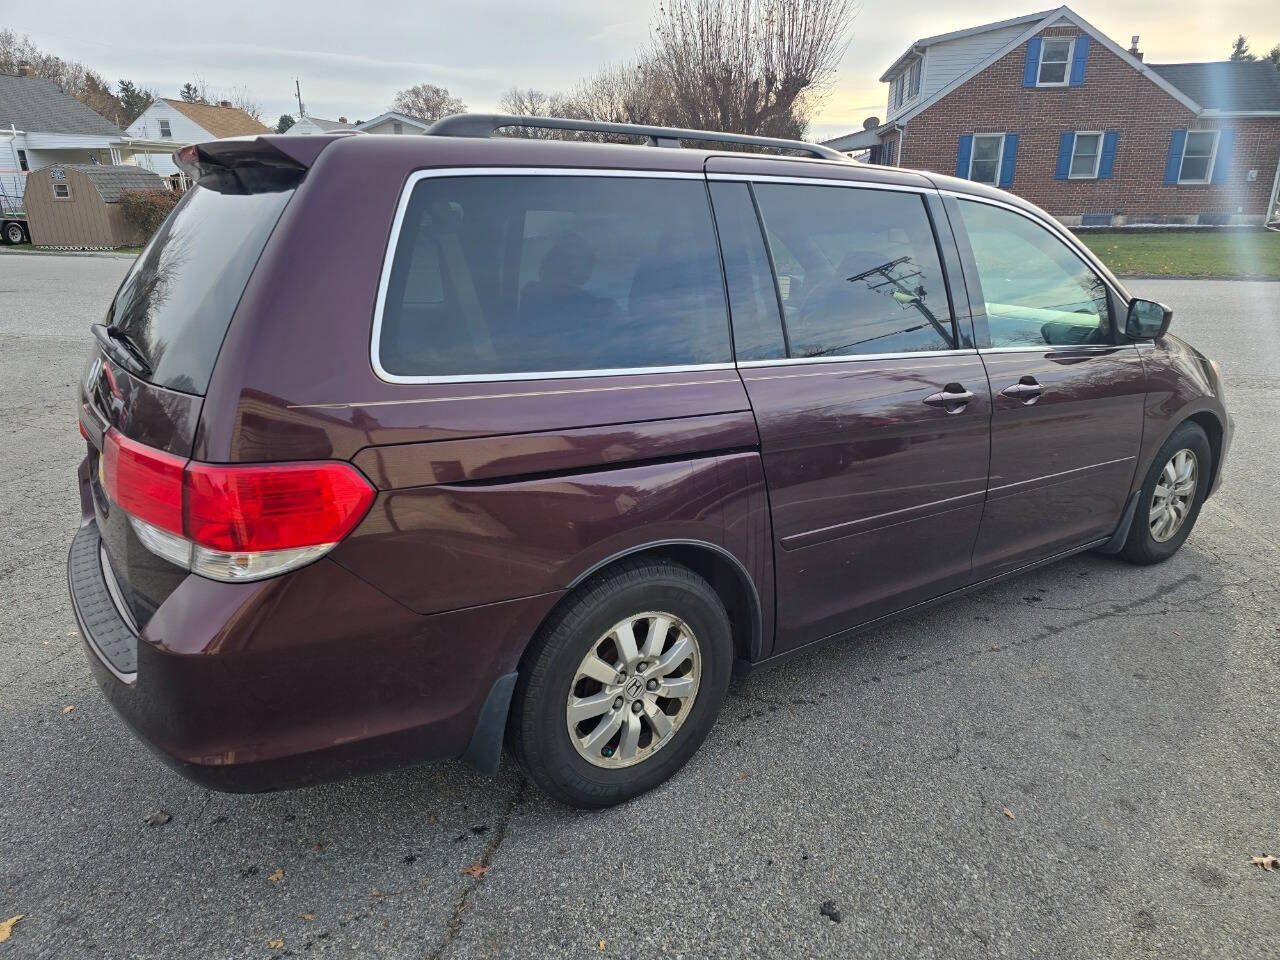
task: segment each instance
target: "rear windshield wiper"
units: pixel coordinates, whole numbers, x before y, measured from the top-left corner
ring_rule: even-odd
[[[109,356],[132,373],[145,377],[152,373],[152,367],[142,351],[129,335],[115,328],[109,327],[102,323],[93,323],[91,327],[92,332]]]

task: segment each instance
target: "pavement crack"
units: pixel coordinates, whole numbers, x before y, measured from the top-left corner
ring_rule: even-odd
[[[428,960],[439,960],[461,932],[471,894],[484,882],[484,875],[505,839],[509,825],[515,810],[522,801],[527,791],[528,782],[522,773],[519,782],[495,830],[479,861],[479,866],[483,868],[480,876],[476,877],[465,884],[455,904],[443,939],[436,949],[428,955]]]

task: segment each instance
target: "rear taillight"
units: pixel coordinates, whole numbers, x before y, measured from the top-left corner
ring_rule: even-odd
[[[293,569],[326,554],[360,522],[374,499],[374,490],[365,477],[348,463],[334,461],[251,465],[222,465],[189,461],[133,441],[111,428],[104,437],[103,472],[107,495],[128,514],[139,540],[153,552],[196,573],[223,581],[257,580]]]

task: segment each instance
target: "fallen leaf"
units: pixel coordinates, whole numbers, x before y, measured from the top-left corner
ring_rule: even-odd
[[[1254,856],[1250,858],[1250,865],[1255,865],[1261,867],[1264,871],[1271,872],[1280,864],[1280,859],[1272,855]]]
[[[599,942],[599,950],[604,951],[606,948],[606,940],[602,938]]]
[[[62,711],[63,715],[71,714],[75,709],[75,705],[69,705],[64,707]]]
[[[387,897],[391,897],[400,895],[401,891],[384,891],[374,886],[371,890],[371,896],[380,898]]]
[[[272,939],[268,941],[268,946],[273,949],[283,949],[285,945],[285,941],[281,939]]]
[[[463,869],[460,873],[478,878],[484,875],[489,869],[487,866],[477,863]]]
[[[154,810],[144,818],[144,822],[150,826],[155,827],[167,824],[172,820],[172,815],[163,810]]]
[[[1016,820],[1015,815],[1011,809],[1007,807],[1003,807],[1001,811],[1005,817],[1012,821]]]
[[[741,771],[738,776],[739,781],[745,781],[749,775],[747,771]]]
[[[314,914],[310,913],[301,913],[301,918],[306,921],[314,921]]]
[[[24,915],[16,915],[0,923],[0,942],[4,942],[8,940],[16,924],[24,919]]]
[[[67,637],[77,637],[80,635],[78,630],[73,629],[67,633]]]
[[[285,874],[283,868],[277,868],[269,877],[270,881],[277,883],[283,880]]]

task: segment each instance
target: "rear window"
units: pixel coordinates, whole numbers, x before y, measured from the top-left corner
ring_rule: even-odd
[[[414,187],[402,224],[384,296],[376,338],[377,357],[384,374],[414,378],[612,370],[730,362],[731,350],[723,283],[705,186],[700,180],[573,176],[459,176],[424,178]]]
[[[141,351],[152,369],[150,382],[186,393],[203,394],[233,313],[268,238],[290,197],[293,190],[241,194],[219,193],[197,185],[188,191],[148,244],[122,282],[104,322],[126,334]]]

